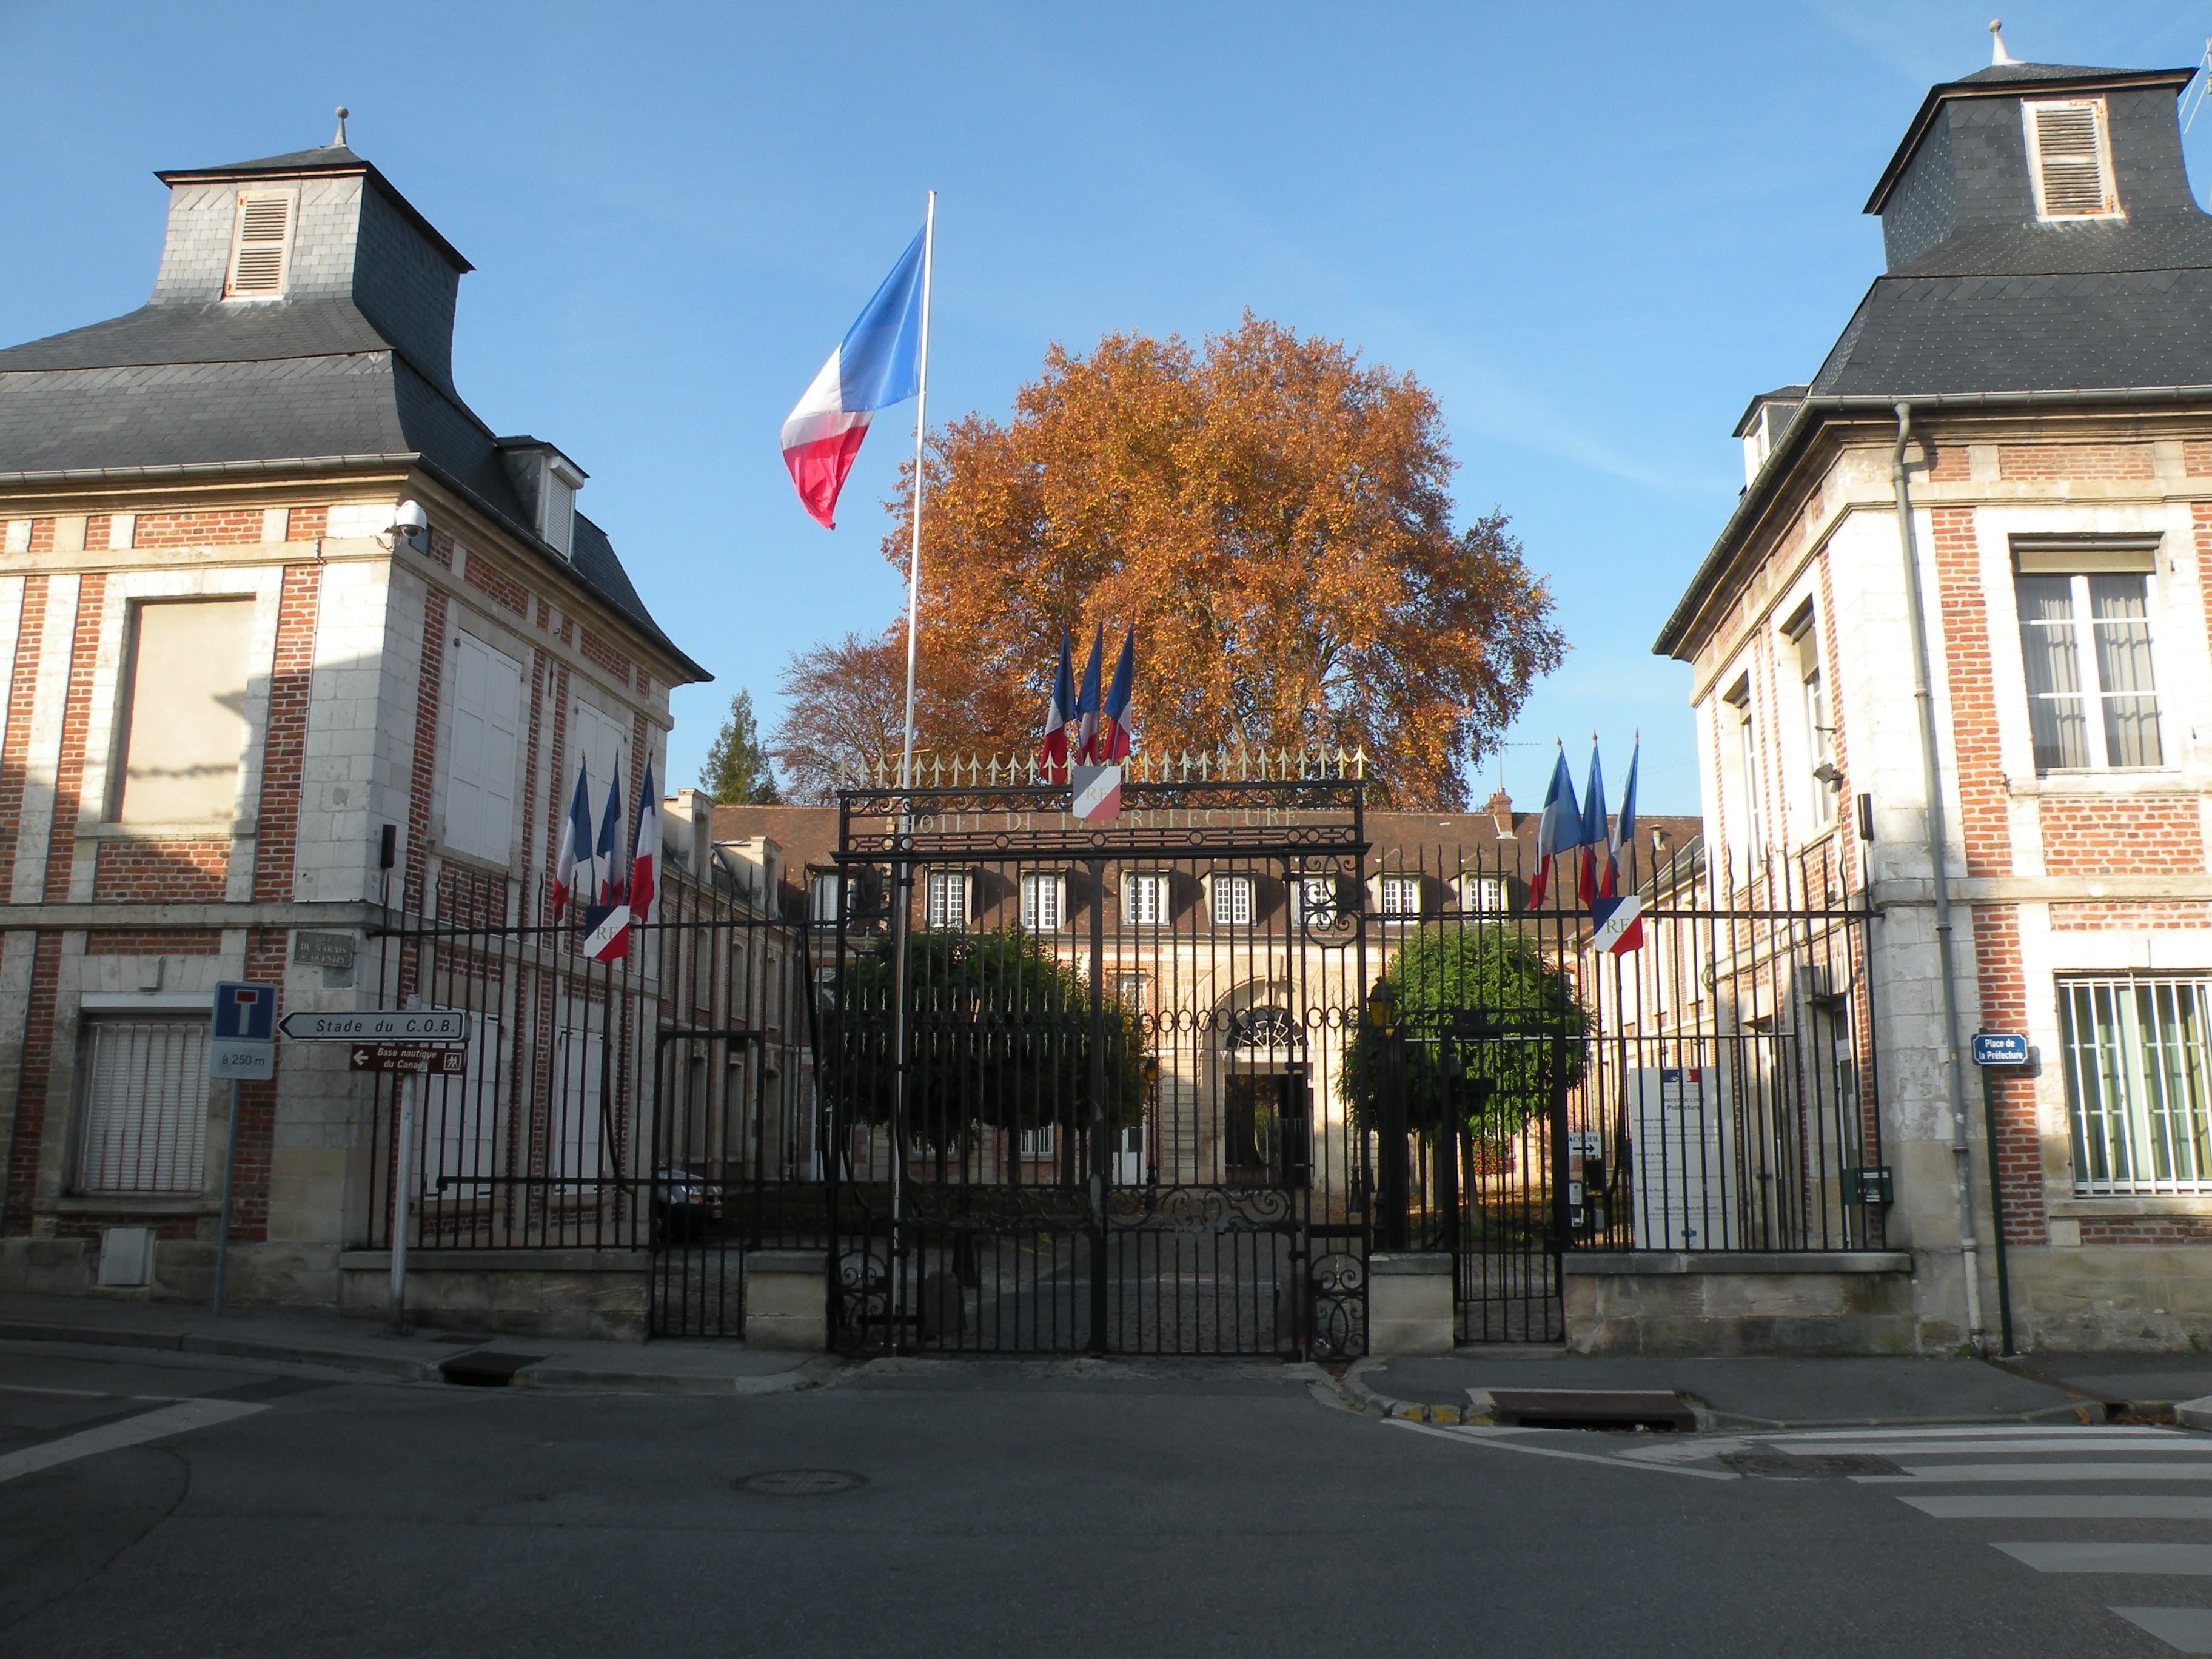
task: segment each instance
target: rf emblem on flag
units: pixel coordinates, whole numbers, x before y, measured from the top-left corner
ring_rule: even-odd
[[[1080,766],[1071,768],[1073,814],[1085,822],[1101,824],[1114,822],[1120,811],[1123,769],[1120,765]]]

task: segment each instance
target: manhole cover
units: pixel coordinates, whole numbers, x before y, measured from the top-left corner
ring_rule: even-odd
[[[866,1477],[851,1472],[824,1469],[789,1469],[766,1471],[739,1478],[732,1483],[736,1489],[761,1495],[798,1497],[825,1496],[853,1491],[867,1485]]]
[[[1869,1455],[1793,1455],[1778,1452],[1752,1452],[1725,1455],[1721,1462],[1741,1474],[1763,1478],[1791,1479],[1836,1478],[1864,1475],[1896,1475],[1903,1473],[1899,1466],[1886,1458]]]

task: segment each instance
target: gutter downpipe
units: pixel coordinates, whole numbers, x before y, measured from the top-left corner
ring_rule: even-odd
[[[1901,401],[1894,405],[1899,430],[1893,453],[1893,475],[1913,650],[1915,696],[1923,750],[1928,848],[1930,860],[1936,917],[1935,924],[1944,1014],[1945,1069],[1950,1107],[1955,1200],[1960,1233],[1960,1249],[1970,1343],[1978,1353],[1985,1348],[1971,1166],[1971,1142],[1961,1060],[1960,1023],[1954,967],[1954,946],[1947,858],[1948,836],[1932,693],[1929,649],[1906,457],[1911,434],[1911,404]]]

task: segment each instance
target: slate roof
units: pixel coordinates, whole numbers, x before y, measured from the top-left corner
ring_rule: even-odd
[[[579,512],[568,561],[539,542],[488,426],[347,297],[313,297],[252,305],[151,303],[124,316],[0,350],[0,483],[58,475],[155,474],[177,469],[265,466],[287,470],[374,463],[420,467],[465,495],[595,594],[702,681],[712,678],[671,641],[645,606],[603,530]],[[347,172],[364,167],[349,151],[324,149],[165,179],[272,173],[295,161]]]

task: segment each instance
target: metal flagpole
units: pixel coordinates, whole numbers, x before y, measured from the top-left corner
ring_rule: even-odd
[[[893,871],[894,1010],[894,1058],[896,1079],[891,1180],[892,1328],[895,1346],[904,1348],[905,1250],[903,1220],[909,1121],[908,944],[914,866],[907,852],[910,842],[916,671],[918,654],[918,601],[922,542],[927,370],[936,191],[928,191],[925,221],[918,373],[913,517],[907,613],[907,648],[896,861]]]

